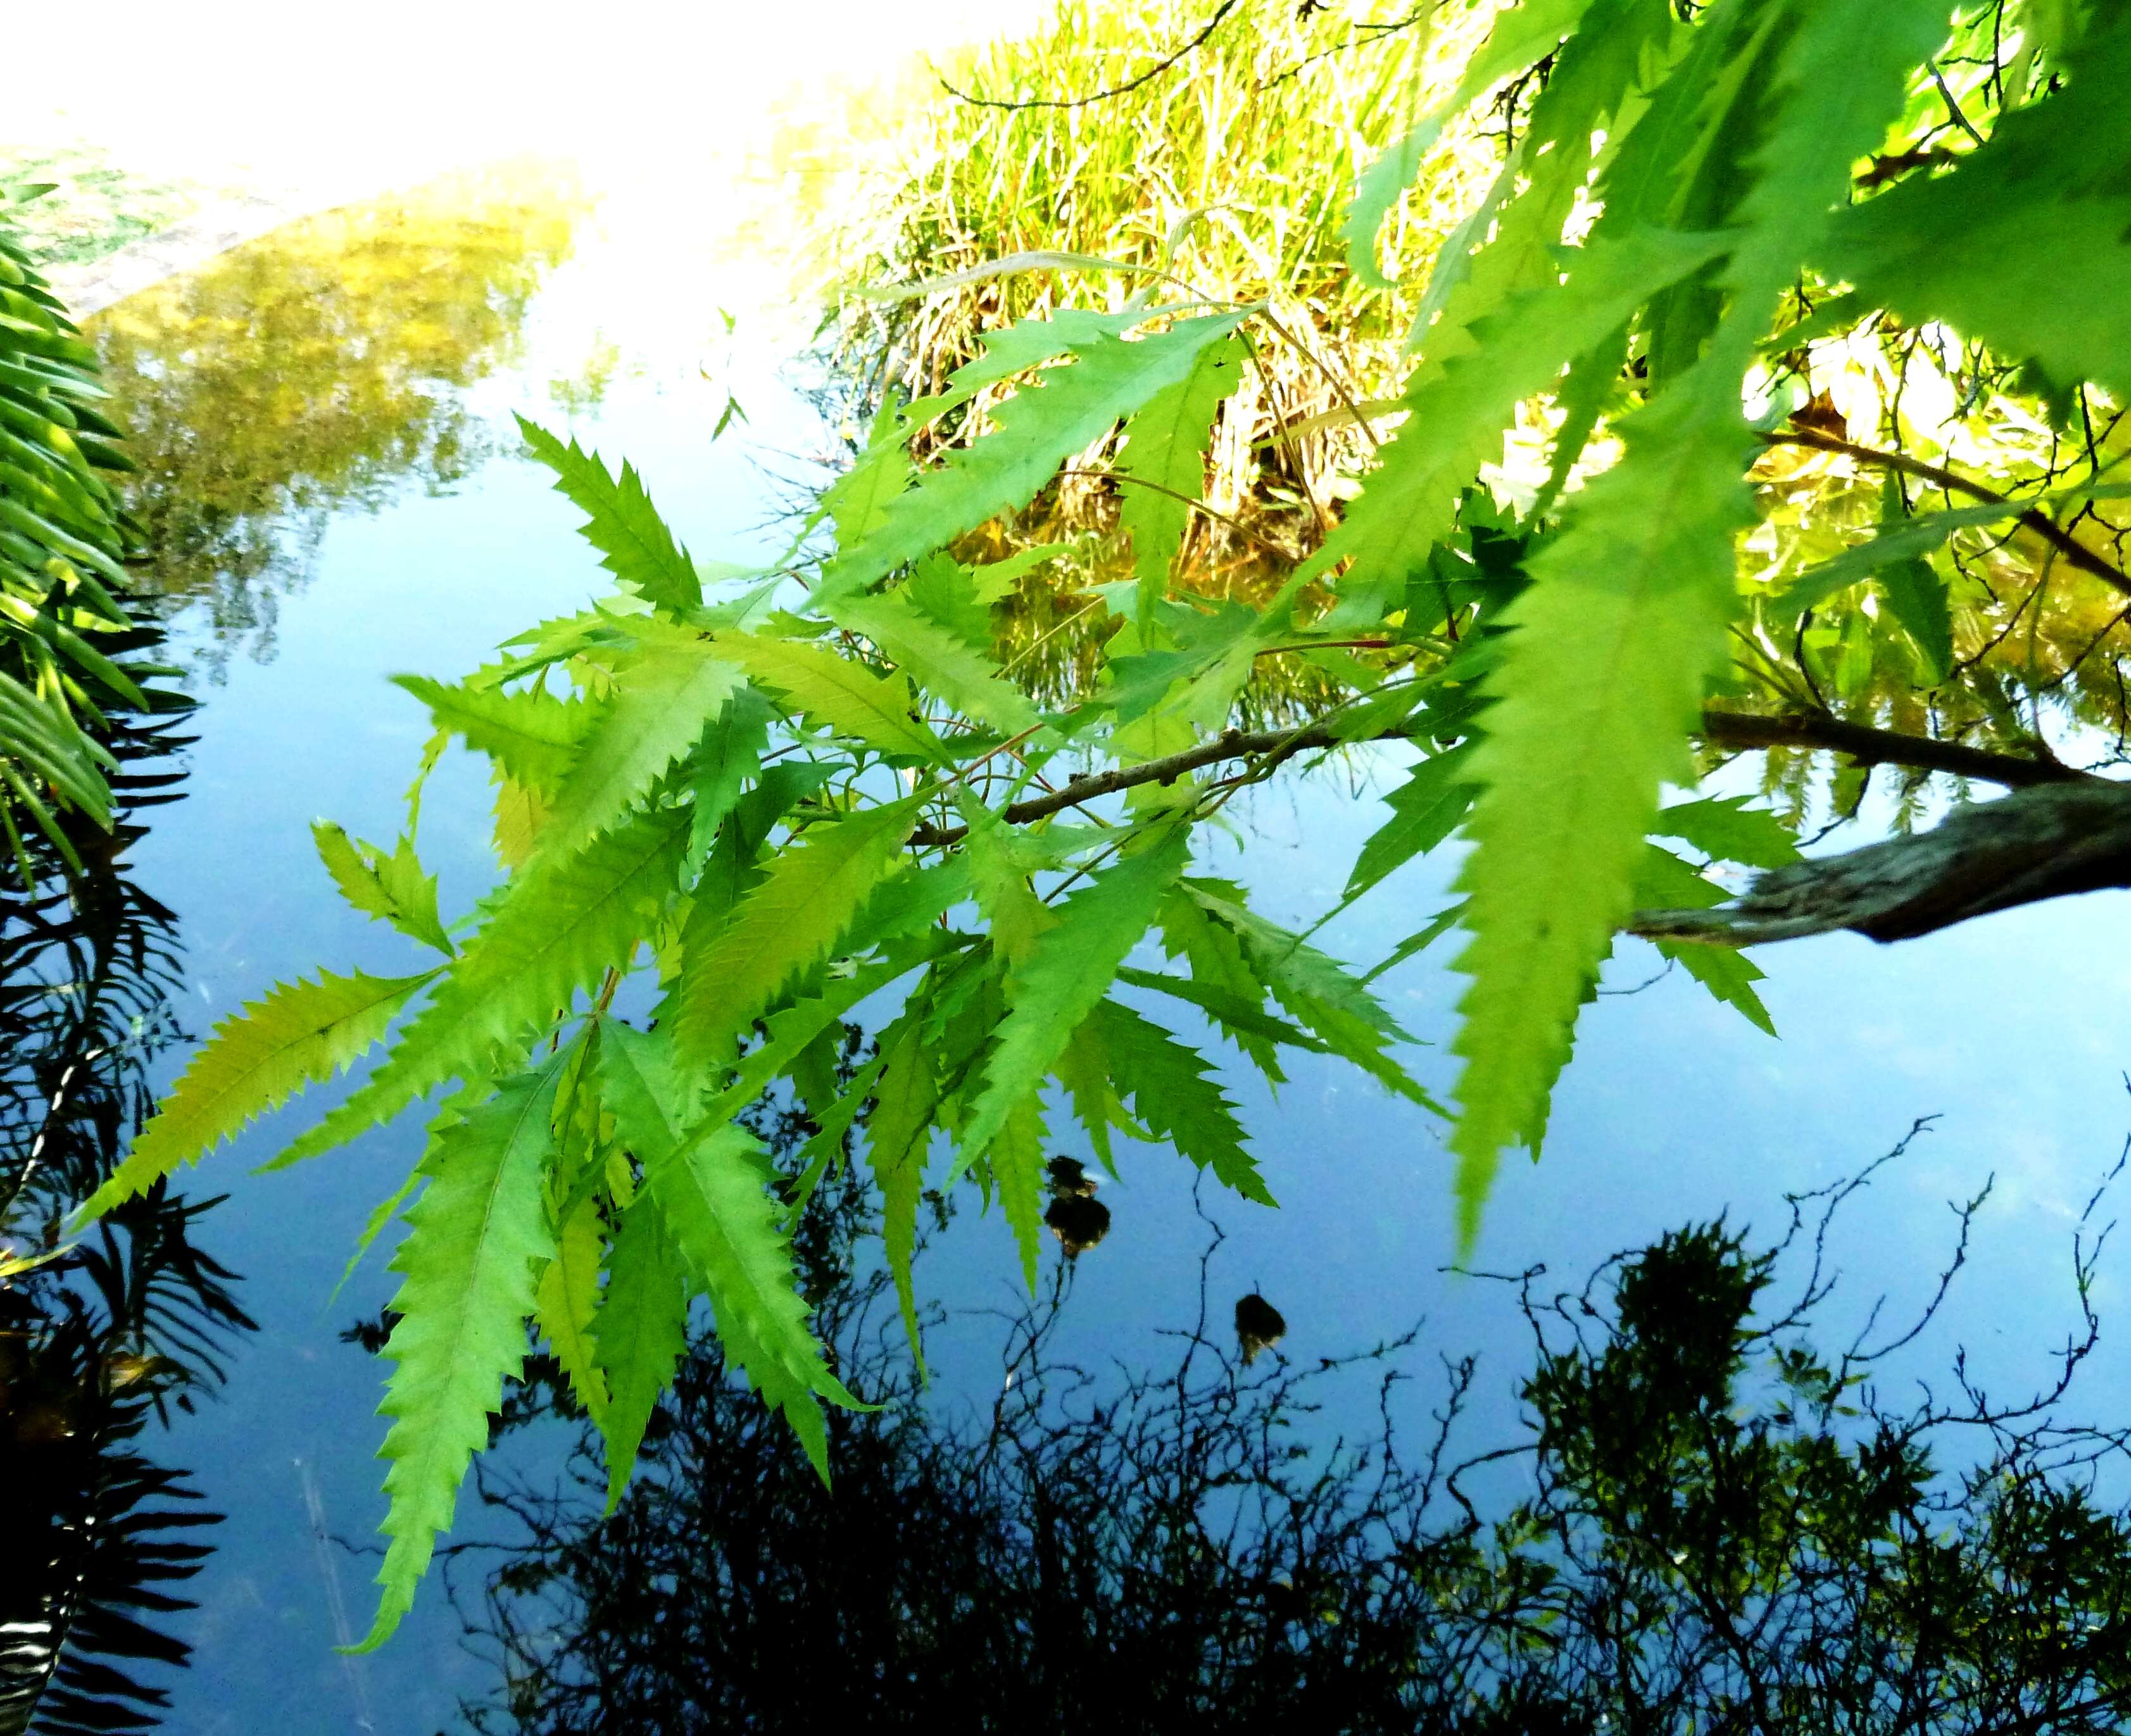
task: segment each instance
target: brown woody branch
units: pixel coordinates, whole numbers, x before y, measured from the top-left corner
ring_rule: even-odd
[[[1073,108],[1104,101],[1135,91],[1174,68],[1209,39],[1239,1],[1224,0],[1201,28],[1181,45],[1135,76],[1119,84],[1083,95],[1062,98],[1003,99],[986,97],[962,90],[936,72],[936,79],[944,91],[960,102],[971,106],[1013,111]]]
[[[1711,707],[1703,713],[1702,734],[1713,744],[1744,751],[1784,746],[1842,752],[1865,763],[1897,765],[2019,788],[2067,783],[2117,787],[2050,759],[2026,758],[1860,726],[1813,713],[1752,714]],[[1291,730],[1227,732],[1193,748],[1133,765],[1074,779],[1052,792],[1008,805],[1001,816],[1009,824],[1025,824],[1124,790],[1152,784],[1165,784],[1209,765],[1241,760],[1259,760],[1258,771],[1301,753],[1354,744],[1326,725]],[[921,847],[950,847],[967,836],[966,827],[919,827],[911,841]],[[1402,725],[1362,741],[1405,740],[1413,731]]]
[[[2009,504],[2006,496],[1983,484],[1944,468],[1902,453],[1865,446],[1812,429],[1795,428],[1761,435],[1769,444],[1789,444],[1850,456],[1863,463],[1905,474],[1988,504]],[[2017,522],[2049,544],[2068,564],[2100,579],[2126,595],[2131,595],[2131,577],[2073,537],[2039,510],[2031,507],[2018,512]]]
[[[1838,751],[1864,765],[1887,764],[1997,784],[2014,789],[2073,781],[2101,782],[2094,776],[2046,755],[2030,758],[1851,723],[1824,714],[1799,712],[1774,715],[1731,712],[1713,707],[1704,710],[1702,735],[1712,744],[1742,751],[1789,746]]]
[[[1760,875],[1744,896],[1717,910],[1637,911],[1624,928],[1648,938],[1741,947],[1849,929],[1883,942],[1920,936],[1993,911],[2060,896],[2131,885],[2131,784],[2089,778],[2020,790],[1999,800],[1962,807],[1929,832],[1895,837],[1837,856],[1807,861]]]

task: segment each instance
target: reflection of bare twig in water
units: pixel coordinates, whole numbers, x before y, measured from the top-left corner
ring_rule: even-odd
[[[524,1527],[525,1544],[490,1558],[472,1625],[496,1653],[505,1686],[467,1714],[481,1731],[893,1729],[1058,1729],[1094,1721],[1118,1732],[1312,1729],[1449,1733],[1837,1729],[1871,1736],[2109,1730],[2131,1673],[2131,1524],[2095,1499],[2100,1470],[2131,1471],[2131,1432],[2058,1422],[2053,1409],[2095,1340],[2093,1206],[2073,1249],[2081,1321],[2055,1381],[2010,1404],[1991,1403],[1963,1369],[1958,1400],[1896,1408],[1875,1387],[1943,1302],[1978,1201],[1956,1206],[1956,1246],[1919,1322],[1880,1341],[1874,1322],[1831,1360],[1810,1347],[1836,1289],[1827,1232],[1878,1167],[1798,1201],[1776,1244],[1755,1248],[1722,1223],[1688,1227],[1605,1263],[1580,1288],[1549,1292],[1543,1268],[1498,1278],[1531,1333],[1523,1427],[1510,1440],[1470,1451],[1474,1360],[1442,1355],[1420,1453],[1405,1443],[1416,1333],[1343,1358],[1271,1357],[1247,1369],[1226,1336],[1219,1225],[1208,1218],[1196,1316],[1154,1364],[1080,1367],[1059,1353],[1075,1263],[1060,1260],[1041,1298],[1008,1318],[998,1384],[975,1413],[917,1392],[884,1278],[854,1252],[870,1217],[855,1170],[821,1187],[801,1235],[821,1325],[845,1375],[884,1408],[833,1419],[834,1491],[825,1491],[704,1336],[654,1428],[645,1473],[610,1519],[590,1438],[561,1488],[484,1472],[483,1499]],[[539,1369],[506,1428],[567,1407]],[[1761,1307],[1785,1268],[1809,1267],[1796,1302]],[[1327,1428],[1342,1390],[1366,1427]]]

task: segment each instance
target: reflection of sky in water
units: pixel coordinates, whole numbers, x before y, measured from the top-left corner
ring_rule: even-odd
[[[340,906],[312,856],[306,824],[323,812],[371,837],[391,837],[427,723],[383,679],[400,669],[454,676],[532,620],[577,607],[602,578],[567,505],[509,450],[508,411],[576,425],[611,458],[626,453],[699,558],[737,558],[768,543],[782,496],[764,475],[818,448],[812,412],[777,372],[778,344],[753,333],[790,330],[789,310],[760,307],[767,273],[620,199],[587,225],[532,300],[515,361],[470,382],[462,403],[502,451],[443,495],[410,487],[323,522],[304,589],[283,601],[271,660],[235,659],[199,712],[189,792],[138,851],[140,878],[182,915],[196,1030],[280,979],[318,966],[405,968],[403,943]],[[1571,1281],[1607,1252],[1722,1211],[1774,1228],[1782,1191],[1822,1185],[1878,1154],[1923,1114],[1943,1120],[1851,1213],[1837,1244],[1860,1292],[1923,1301],[1951,1241],[1944,1200],[1999,1175],[1969,1274],[1923,1364],[1942,1369],[1958,1335],[1994,1385],[2032,1373],[2073,1318],[2067,1265],[2071,1225],[2127,1125],[2119,1027],[2131,954],[2108,925],[2121,894],[2012,913],[1892,950],[1843,938],[1770,951],[1765,995],[1785,1038],[1771,1043],[1675,973],[1634,996],[1602,998],[1587,1016],[1542,1164],[1506,1163],[1488,1210],[1478,1264],[1501,1271],[1543,1261]],[[435,1584],[381,1656],[337,1660],[325,1561],[359,1628],[368,1608],[367,1559],[310,1546],[309,1489],[325,1528],[358,1540],[379,1516],[376,1371],[336,1333],[391,1293],[381,1252],[327,1305],[351,1239],[419,1149],[413,1118],[340,1154],[272,1178],[241,1178],[294,1124],[288,1117],[212,1161],[211,1183],[234,1190],[205,1240],[247,1279],[242,1300],[261,1323],[224,1403],[184,1423],[171,1451],[231,1516],[200,1584],[197,1667],[179,1687],[175,1727],[200,1732],[347,1729],[365,1700],[381,1731],[427,1731],[451,1723],[453,1696],[491,1688]],[[1231,1239],[1215,1265],[1218,1307],[1255,1286],[1287,1316],[1286,1352],[1307,1360],[1395,1333],[1425,1312],[1425,1352],[1492,1349],[1498,1400],[1522,1345],[1496,1288],[1437,1275],[1453,1246],[1449,1175],[1434,1125],[1339,1066],[1297,1055],[1279,1101],[1238,1084],[1281,1212],[1216,1202]],[[1060,1353],[1094,1363],[1147,1350],[1155,1330],[1189,1317],[1202,1235],[1180,1160],[1127,1149],[1109,1238],[1082,1262]],[[1331,903],[1378,810],[1333,778],[1281,783],[1233,808],[1248,846],[1214,845],[1212,866],[1250,880],[1276,918],[1305,923]],[[456,910],[489,883],[485,771],[455,753],[424,799],[424,852]],[[928,1288],[949,1306],[998,1304],[1013,1278],[1009,1236],[969,1206],[929,1261]],[[1440,907],[1448,864],[1409,870],[1340,920],[1324,938],[1344,957],[1373,960]],[[1418,1036],[1440,1043],[1455,991],[1444,946],[1386,980],[1396,1009]],[[995,1375],[983,1326],[946,1331],[932,1348],[946,1400],[967,1403]],[[747,445],[710,438],[730,390],[748,409]],[[2105,1409],[2123,1352],[2108,1341],[2084,1408]],[[1656,967],[1639,946],[1616,962],[1608,987],[1632,987]],[[1452,1070],[1439,1048],[1417,1056],[1420,1077],[1440,1090]],[[2105,1315],[2122,1287],[2105,1269],[2096,1298]],[[719,305],[739,316],[739,340],[725,344]]]

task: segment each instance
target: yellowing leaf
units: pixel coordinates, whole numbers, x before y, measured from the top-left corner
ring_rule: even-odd
[[[944,746],[928,727],[911,715],[911,694],[903,678],[878,676],[849,658],[809,645],[729,631],[716,635],[717,649],[810,717],[891,755],[941,762],[948,757]]]
[[[588,1196],[578,1203],[562,1225],[554,1257],[541,1272],[536,1292],[537,1319],[580,1403],[596,1424],[606,1412],[607,1396],[605,1378],[599,1362],[595,1330],[603,1241],[597,1199]]]
[[[359,971],[282,985],[218,1024],[142,1129],[129,1155],[82,1208],[84,1217],[95,1217],[235,1135],[258,1115],[282,1104],[305,1086],[339,1072],[382,1038],[391,1019],[414,992],[440,974],[433,971],[408,977],[381,979]]]
[[[674,761],[692,749],[745,683],[744,674],[697,634],[647,624],[637,650],[620,661],[596,720],[585,733],[567,779],[555,794],[539,836],[537,853],[543,861],[572,855],[649,798]]]

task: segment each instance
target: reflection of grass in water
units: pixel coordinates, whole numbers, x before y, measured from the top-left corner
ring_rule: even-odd
[[[1082,538],[1070,557],[1051,563],[1044,574],[1025,581],[998,605],[993,615],[997,655],[1013,680],[1041,705],[1063,708],[1087,699],[1103,669],[1103,646],[1122,622],[1095,587],[1132,578],[1129,551],[1116,536]],[[1259,659],[1228,719],[1229,727],[1248,730],[1291,726],[1320,717],[1349,691],[1326,671],[1295,656],[1272,656]],[[1199,606],[1210,610],[1226,599],[1260,604],[1278,580],[1256,573],[1230,575],[1222,591],[1196,593]]]
[[[219,640],[249,636],[258,655],[271,654],[275,597],[301,583],[329,515],[351,506],[373,510],[409,480],[433,492],[463,478],[490,453],[488,434],[462,404],[463,389],[516,358],[520,324],[544,274],[567,257],[586,200],[572,182],[535,165],[485,174],[447,177],[409,194],[306,218],[132,298],[90,324],[140,468],[128,496],[154,552],[141,587],[172,604],[204,602]]]
[[[115,162],[106,151],[89,145],[47,148],[0,146],[0,196],[13,200],[32,185],[53,184],[53,191],[10,211],[10,218],[33,255],[45,265],[76,265],[93,261],[183,221],[203,202],[198,190],[134,173]]]

